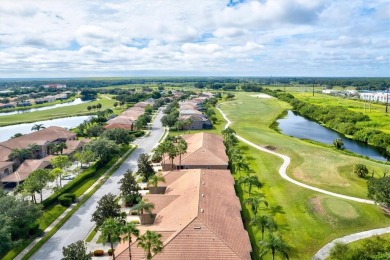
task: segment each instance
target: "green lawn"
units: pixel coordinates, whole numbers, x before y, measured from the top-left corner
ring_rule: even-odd
[[[94,111],[88,111],[87,108],[89,106],[100,103],[102,104],[102,110],[109,108],[113,109],[113,105],[115,101],[112,95],[99,95],[99,99],[95,101],[90,102],[72,106],[62,107],[46,110],[6,116],[1,116],[0,126],[4,126],[9,125],[39,121],[43,120],[47,120],[71,116],[78,116],[83,115],[94,114]]]
[[[292,93],[297,99],[313,104],[317,105],[326,106],[341,106],[350,110],[360,112],[368,115],[372,119],[368,122],[359,122],[356,126],[365,127],[371,127],[380,130],[384,132],[390,133],[390,114],[385,112],[385,104],[381,103],[371,105],[371,112],[370,112],[368,103],[366,103],[366,111],[364,111],[364,102],[360,100],[355,100],[321,94],[317,94],[313,97],[312,95],[305,93]]]
[[[287,182],[279,176],[278,169],[282,162],[280,158],[241,144],[242,149],[249,161],[251,170],[266,184],[262,191],[270,204],[268,208],[262,208],[259,214],[268,214],[273,215],[279,226],[279,231],[291,248],[289,254],[291,259],[310,259],[323,246],[330,241],[338,237],[361,231],[390,225],[390,218],[386,217],[378,207],[339,199],[302,188]],[[250,97],[251,93],[236,93],[236,100],[221,105],[222,109],[233,122],[232,127],[238,134],[255,143],[262,145],[273,145],[278,147],[278,152],[289,155],[292,159],[292,164],[288,169],[290,176],[316,186],[345,194],[366,197],[365,185],[362,180],[355,180],[354,176],[348,175],[348,167],[355,162],[362,162],[368,165],[379,168],[383,165],[359,158],[342,154],[333,149],[320,146],[282,135],[269,128],[272,123],[289,105],[276,99],[263,99]],[[243,215],[254,249],[254,256],[258,256],[258,242],[261,238],[261,232],[256,233],[248,224],[253,215],[248,206],[243,205]],[[237,187],[238,196],[242,199],[243,195],[241,187]],[[271,259],[268,255],[265,259]]]
[[[374,170],[378,177],[382,170],[390,166],[383,163],[379,163],[359,157],[352,156],[341,152],[330,146],[328,147],[319,145],[281,134],[269,128],[276,118],[283,113],[283,111],[290,108],[289,104],[278,100],[274,98],[267,99],[251,97],[250,93],[236,93],[236,100],[221,105],[222,110],[226,112],[229,118],[233,122],[232,128],[236,130],[240,135],[260,145],[269,145],[276,146],[278,152],[288,155],[292,159],[290,167],[288,169],[288,174],[293,178],[308,184],[321,188],[346,195],[367,198],[366,181],[357,177],[353,173],[353,166],[357,163],[363,163],[369,168],[370,172]]]

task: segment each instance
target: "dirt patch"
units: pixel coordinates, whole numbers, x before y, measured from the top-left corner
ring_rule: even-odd
[[[318,185],[323,184],[320,182],[315,180],[305,173],[299,168],[297,170],[297,168],[293,170],[292,174],[296,179],[305,183],[307,183],[313,185]]]
[[[326,215],[326,211],[323,207],[320,198],[316,197],[312,197],[314,198],[310,198],[309,201],[311,207],[314,213],[316,213],[324,217]]]
[[[268,145],[263,147],[265,148],[265,149],[273,151],[277,150],[279,148],[276,146]]]

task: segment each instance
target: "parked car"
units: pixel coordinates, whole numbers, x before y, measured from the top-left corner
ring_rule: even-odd
[[[72,174],[68,174],[70,175],[63,176],[62,179],[65,180],[73,180],[76,176]]]

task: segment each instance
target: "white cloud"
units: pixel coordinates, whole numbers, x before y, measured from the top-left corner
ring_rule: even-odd
[[[78,76],[109,73],[116,71],[130,72],[140,70],[197,72],[203,74],[227,75],[240,73],[248,75],[270,75],[317,74],[321,76],[350,73],[389,76],[389,2],[382,0],[369,1],[281,0],[249,0],[227,7],[228,0],[202,1],[147,1],[141,0],[89,1],[1,0],[0,11],[0,76],[19,75],[40,76],[50,72]],[[364,66],[364,71],[359,70]]]

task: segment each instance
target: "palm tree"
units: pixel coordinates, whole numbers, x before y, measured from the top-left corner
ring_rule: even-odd
[[[259,195],[254,197],[249,197],[243,200],[244,203],[250,205],[253,212],[256,218],[258,210],[260,203],[262,203],[266,206],[268,207],[268,202],[265,200],[263,195]]]
[[[152,255],[152,251],[154,255],[155,255],[159,253],[163,250],[163,243],[161,239],[162,235],[154,231],[149,231],[148,229],[145,234],[139,237],[137,241],[138,241],[137,247],[139,247],[143,248],[146,254],[146,256],[147,260],[151,260],[153,256]]]
[[[259,230],[261,230],[262,236],[262,240],[264,240],[264,235],[265,229],[272,231],[276,229],[277,227],[275,222],[271,216],[264,215],[257,217],[250,221],[250,225],[255,227]]]
[[[240,157],[233,162],[234,170],[240,173],[240,177],[241,175],[241,171],[247,171],[247,173],[250,169],[248,165],[248,163],[242,156]]]
[[[40,147],[38,144],[34,143],[29,145],[28,144],[27,150],[28,148],[31,152],[33,156],[33,158],[36,158],[37,156],[37,151],[39,152],[41,148]]]
[[[261,188],[263,187],[263,184],[259,181],[258,176],[254,175],[249,175],[251,176],[241,177],[238,182],[240,184],[248,184],[248,192],[249,198],[251,195],[251,190],[253,186],[255,186],[260,189]]]
[[[173,164],[174,166],[173,162],[174,158],[178,155],[178,151],[176,146],[171,142],[167,141],[166,144],[165,148],[169,158],[171,161],[171,170],[173,170]]]
[[[132,235],[133,235],[137,237],[139,236],[139,231],[136,227],[136,224],[133,222],[129,222],[124,225],[121,230],[121,231],[126,235],[122,237],[123,242],[124,241],[130,241],[128,242],[129,248],[128,247],[129,253],[129,259],[131,260],[132,258],[131,249],[132,239]]]
[[[233,135],[237,133],[232,129],[229,127],[228,127],[223,130],[221,132],[224,138],[227,138],[228,135]]]
[[[45,128],[44,124],[34,124],[31,129],[31,131],[38,131]]]
[[[288,251],[288,247],[286,243],[284,242],[280,236],[271,233],[267,241],[260,241],[260,244],[261,248],[260,257],[267,253],[270,249],[272,254],[272,259],[274,260],[276,252],[279,252],[284,258],[289,259],[287,251]]]
[[[187,151],[187,143],[182,137],[178,137],[176,141],[177,141],[177,145],[176,146],[177,152],[179,155],[179,170],[181,167],[181,155],[186,153]]]
[[[163,175],[159,174],[155,174],[151,176],[150,176],[147,183],[149,184],[147,185],[151,185],[156,188],[158,186],[158,182],[162,182],[165,183],[166,181]]]
[[[62,154],[63,154],[63,150],[67,148],[67,146],[65,142],[61,142],[56,145],[56,150],[60,152]]]
[[[101,230],[101,234],[103,239],[103,243],[109,242],[113,253],[113,259],[115,260],[114,246],[113,244],[118,241],[120,241],[121,228],[121,224],[118,220],[111,218],[107,218],[109,219],[105,220],[100,228]]]
[[[16,149],[12,149],[11,153],[9,155],[9,159],[12,160],[16,160],[17,162],[17,164],[19,164],[23,163],[26,159],[30,159],[33,158],[33,154],[31,150],[27,148],[22,149],[14,148]]]
[[[154,204],[149,202],[145,199],[142,199],[135,207],[134,205],[134,210],[137,210],[139,215],[141,215],[141,225],[144,221],[142,217],[142,216],[145,210],[148,214],[150,214],[151,215],[154,208]]]

